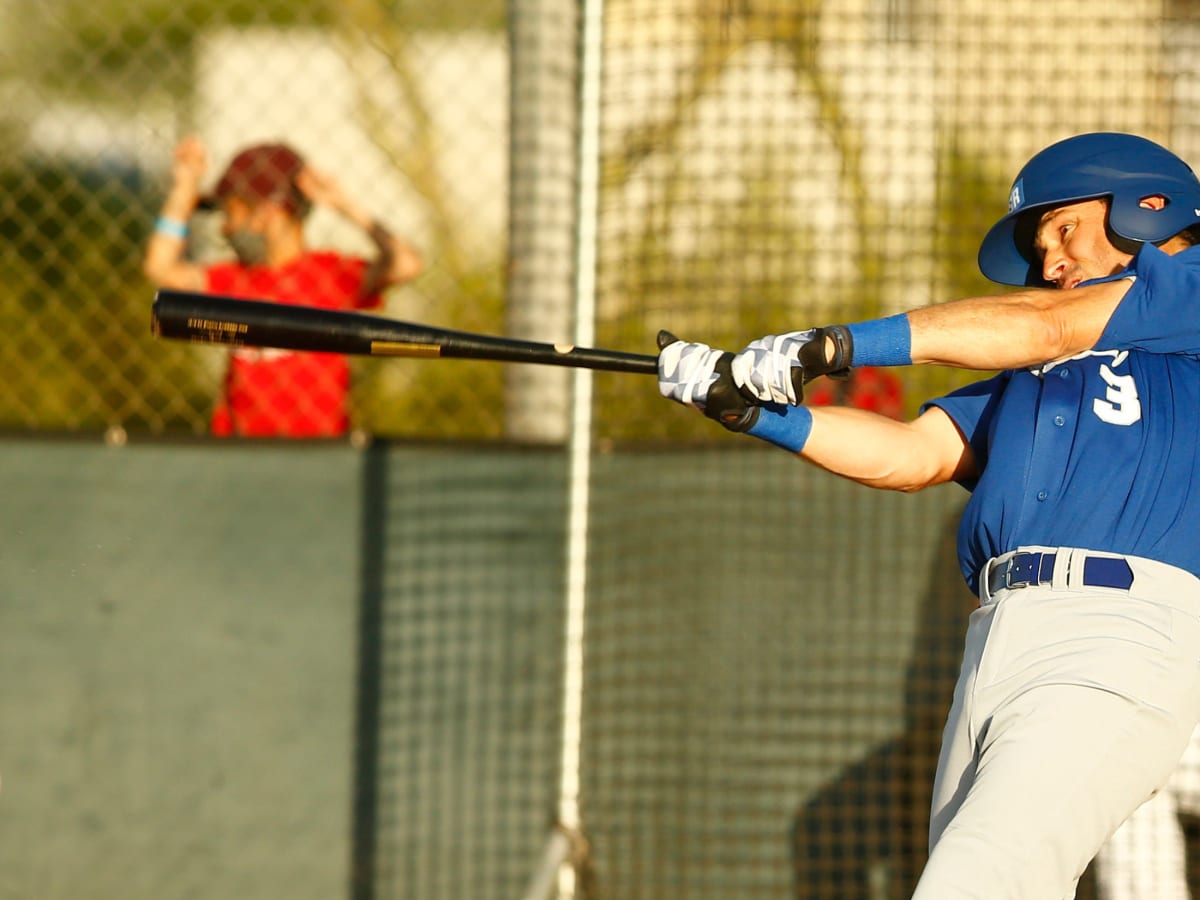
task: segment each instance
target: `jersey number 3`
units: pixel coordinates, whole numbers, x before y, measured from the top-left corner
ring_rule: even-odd
[[[1107,423],[1116,425],[1129,426],[1141,419],[1141,407],[1136,384],[1132,375],[1118,375],[1107,365],[1101,365],[1099,370],[1101,376],[1108,386],[1104,399],[1095,399],[1093,403],[1093,411],[1098,418]]]

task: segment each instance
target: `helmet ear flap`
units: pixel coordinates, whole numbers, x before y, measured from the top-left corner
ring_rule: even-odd
[[[1123,229],[1119,230],[1113,223],[1114,211],[1118,208],[1115,196],[1105,199],[1107,209],[1104,222],[1106,236],[1110,243],[1120,252],[1131,255],[1136,256],[1145,242],[1145,240],[1134,235],[1127,235]],[[1136,223],[1126,223],[1136,227]],[[1140,209],[1140,199],[1137,203]]]
[[[1121,252],[1132,256],[1136,256],[1145,242],[1125,237],[1115,231],[1110,222],[1106,222],[1105,230],[1107,238],[1114,248]]]
[[[1139,183],[1122,187],[1113,192],[1109,214],[1109,229],[1116,235],[1139,244],[1147,242],[1158,244],[1200,222],[1200,185]],[[1161,196],[1165,202],[1159,208],[1143,205],[1144,199]],[[1126,250],[1121,245],[1112,241],[1119,249]]]

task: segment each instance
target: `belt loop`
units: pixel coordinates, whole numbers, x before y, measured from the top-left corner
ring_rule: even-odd
[[[1052,581],[1055,566],[1057,559],[1057,552],[1043,551],[1041,555],[1037,576],[1037,580],[1039,584],[1044,584]]]
[[[992,600],[990,585],[991,572],[997,558],[992,558],[983,564],[978,578],[980,602],[981,606],[989,604]]]
[[[1054,590],[1065,590],[1073,586],[1078,586],[1077,580],[1082,569],[1082,561],[1084,554],[1074,549],[1057,548],[1056,562],[1051,583]]]

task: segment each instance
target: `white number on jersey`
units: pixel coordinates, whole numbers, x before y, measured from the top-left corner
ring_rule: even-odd
[[[1101,365],[1099,373],[1108,386],[1104,399],[1094,399],[1093,410],[1096,416],[1106,423],[1128,427],[1141,419],[1141,407],[1136,384],[1132,375],[1118,375],[1107,365]],[[1114,360],[1113,365],[1118,366],[1125,361],[1127,354],[1121,353]]]

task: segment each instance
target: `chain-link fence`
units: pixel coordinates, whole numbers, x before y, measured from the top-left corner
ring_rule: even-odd
[[[481,331],[502,331],[507,183],[507,54],[504,13],[499,3],[384,4],[356,2],[24,3],[3,4],[3,206],[2,379],[0,422],[9,429],[95,431],[115,426],[140,433],[203,433],[225,376],[226,354],[219,350],[164,345],[151,340],[148,317],[155,286],[142,275],[143,255],[172,178],[174,146],[188,135],[199,135],[209,155],[201,186],[210,190],[236,151],[254,143],[285,140],[389,228],[411,241],[429,262],[419,280],[388,293],[386,312]],[[451,390],[437,374],[416,366],[357,366],[353,405],[356,422],[374,431],[430,430],[442,405],[467,407],[471,414],[440,418],[431,430],[479,436],[498,431],[500,374],[495,367],[460,367]],[[368,256],[373,248],[362,229],[319,204],[305,224],[309,246]],[[189,256],[202,265],[230,257],[217,215],[197,211],[191,219]]]
[[[470,330],[563,340],[571,334],[577,16],[573,7],[549,3],[485,4],[59,2],[4,4],[3,210],[0,425],[17,430],[203,433],[226,376],[226,351],[155,343],[147,331],[154,286],[142,274],[143,254],[171,180],[173,147],[194,133],[208,145],[208,188],[238,149],[258,141],[285,140],[424,255],[427,267],[416,281],[388,289],[384,314]],[[1019,162],[1053,137],[1088,129],[1130,129],[1165,141],[1187,159],[1199,152],[1194,6],[1186,2],[1118,4],[1062,37],[1039,6],[694,2],[672,5],[608,4],[605,29],[598,341],[648,353],[658,327],[732,346],[785,323],[883,313],[987,289],[973,266],[977,237],[1002,204],[1005,186]],[[540,433],[511,384],[529,375],[485,364],[354,361],[350,406],[355,427],[372,433],[494,436],[509,431]],[[331,209],[319,207],[305,225],[308,245],[371,256],[368,236]],[[639,439],[672,428],[651,408],[600,398],[614,432]],[[217,214],[195,214],[189,252],[201,264],[230,257]],[[541,372],[535,385],[553,385],[545,404],[561,402],[564,381]]]
[[[991,290],[974,265],[979,238],[1002,210],[1017,166],[1050,140],[1086,130],[1138,131],[1200,161],[1200,4],[1183,0],[956,2],[945,0],[645,0],[496,2],[0,0],[0,330],[0,426],[11,471],[0,589],[20,592],[4,629],[11,671],[57,672],[39,715],[24,719],[30,744],[3,761],[5,798],[60,838],[5,841],[23,864],[1,867],[10,896],[82,896],[87,878],[55,859],[115,860],[89,896],[311,896],[343,889],[356,898],[518,897],[571,799],[580,897],[904,897],[922,863],[930,776],[969,599],[949,547],[962,494],[953,486],[913,497],[880,494],[826,477],[663,403],[650,379],[598,372],[583,410],[564,371],[453,360],[349,360],[351,435],[387,437],[365,449],[237,444],[229,457],[206,439],[233,372],[227,349],[155,340],[148,327],[155,285],[145,258],[156,233],[186,237],[180,262],[206,271],[234,260],[230,208],[189,209],[185,221],[159,222],[177,179],[179,142],[196,135],[205,147],[204,193],[243,146],[283,140],[423,258],[421,274],[386,287],[377,313],[469,331],[562,342],[593,325],[596,345],[650,354],[658,329],[732,348],[768,332],[871,316]],[[810,385],[810,402],[851,404],[899,416],[978,373],[931,370],[861,372],[852,383]],[[305,247],[369,261],[378,250],[367,227],[337,205],[318,203],[302,227]],[[209,734],[211,709],[236,694],[231,648],[277,650],[244,673],[268,680],[228,715],[257,725],[236,752]],[[147,443],[115,461],[104,447],[27,453],[62,433]],[[325,764],[315,805],[277,802],[290,781]],[[161,828],[193,801],[205,806],[183,838],[164,841]],[[342,656],[312,668],[301,658],[337,632]],[[304,693],[354,680],[356,722],[338,698]],[[289,761],[269,778],[234,777],[238,764],[269,770],[272,752]],[[114,649],[77,659],[100,625]],[[161,675],[182,657],[191,665],[178,692]],[[181,561],[168,553],[199,529],[201,550]],[[214,757],[195,777],[168,755]],[[300,630],[281,633],[269,615],[244,613],[260,602]],[[176,652],[132,653],[143,633]],[[10,685],[0,700],[18,714],[27,701]],[[19,790],[46,759],[42,792]],[[288,847],[296,816],[314,824]],[[113,777],[84,777],[118,758]],[[234,870],[206,876],[223,854]],[[36,749],[45,724],[55,753]],[[177,602],[159,618],[157,596]]]

